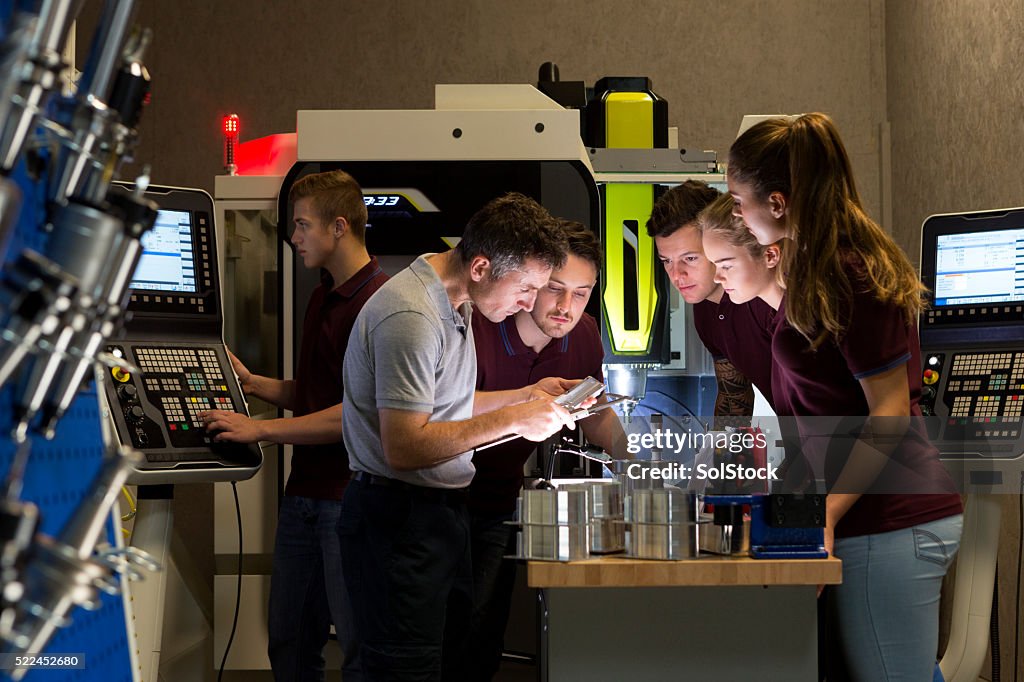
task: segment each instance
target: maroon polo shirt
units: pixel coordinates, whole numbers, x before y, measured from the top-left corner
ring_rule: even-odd
[[[351,330],[357,315],[370,296],[389,278],[372,256],[370,262],[339,287],[334,287],[330,273],[322,271],[321,282],[314,290],[309,300],[303,325],[302,343],[295,375],[295,417],[323,410],[343,401],[343,362]],[[294,446],[290,474],[285,491],[286,495],[339,500],[351,475],[344,443],[339,437],[338,443]]]
[[[767,303],[756,297],[747,303],[733,304],[728,295],[724,292],[721,301],[717,303],[706,300],[693,305],[694,324],[700,339],[715,360],[726,359],[754,384],[773,408],[772,373],[771,348],[775,311]]]
[[[471,316],[477,357],[477,390],[492,391],[522,388],[546,377],[580,379],[590,376],[603,381],[602,364],[604,353],[597,321],[585,312],[571,332],[561,339],[553,339],[537,354],[520,339],[513,315],[496,324],[479,314]],[[468,503],[471,511],[479,514],[496,515],[512,513],[523,482],[523,465],[538,445],[521,437],[508,443],[477,451],[472,458],[476,471],[469,489]]]
[[[919,338],[915,325],[907,324],[903,312],[893,304],[880,302],[859,277],[857,266],[847,265],[854,288],[846,330],[839,343],[827,341],[813,352],[808,341],[786,322],[784,301],[778,312],[772,342],[774,361],[772,379],[776,413],[781,417],[864,417],[870,410],[859,380],[905,365],[910,391],[911,416],[920,417],[921,368]],[[892,461],[879,475],[872,490],[890,490],[894,493],[870,492],[861,496],[837,525],[836,537],[848,537],[898,530],[962,512],[962,505],[951,478],[939,460],[938,451],[930,442],[919,420],[915,421],[892,455]],[[824,423],[835,423],[843,434],[862,425],[862,420],[796,420],[805,446],[817,454],[825,453],[825,478],[830,487],[846,462],[845,455],[852,440],[821,437]],[[927,492],[908,494],[913,489]]]

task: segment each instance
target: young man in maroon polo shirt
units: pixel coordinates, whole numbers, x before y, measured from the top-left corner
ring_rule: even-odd
[[[603,349],[597,321],[584,311],[597,281],[601,260],[601,247],[594,233],[578,222],[559,221],[569,243],[566,265],[553,271],[546,286],[539,290],[532,310],[523,310],[497,324],[474,314],[472,322],[477,359],[477,391],[493,391],[522,388],[546,377],[581,379],[590,376],[602,380]],[[468,506],[470,514],[473,575],[473,607],[467,676],[469,680],[489,680],[498,670],[517,564],[502,557],[515,553],[515,528],[509,524],[524,477],[523,466],[538,444],[522,438],[476,452],[472,460],[476,471],[469,489]],[[589,441],[610,450],[616,433],[623,432],[612,410],[604,410],[579,423]]]
[[[366,301],[388,278],[364,246],[367,214],[361,188],[351,176],[339,170],[304,176],[290,190],[294,228],[291,240],[305,267],[321,269],[321,283],[312,293],[306,312],[295,380],[280,380],[252,374],[233,354],[230,358],[245,392],[294,413],[295,417],[256,421],[236,412],[212,411],[205,414],[208,430],[218,432],[214,439],[245,443],[265,441],[295,445],[285,495],[280,504],[273,565],[269,612],[269,656],[276,681],[322,679],[324,663],[322,653],[332,622],[346,657],[342,669],[345,682],[362,679],[351,610],[344,585],[336,527],[343,493],[350,477],[347,454],[342,439],[343,360],[354,320]]]
[[[698,215],[721,194],[704,182],[689,180],[669,190],[656,202],[647,225],[648,234],[654,238],[659,257],[670,279],[684,300],[693,305],[694,324],[699,337],[713,357],[718,387],[715,409],[715,417],[751,417],[755,399],[752,385],[756,385],[769,404],[774,406],[771,379],[771,332],[775,311],[758,298],[743,304],[733,304],[720,285],[715,282],[715,265],[704,255],[701,232],[697,223]]]

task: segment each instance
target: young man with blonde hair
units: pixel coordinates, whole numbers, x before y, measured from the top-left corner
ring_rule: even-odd
[[[266,441],[294,445],[290,475],[280,504],[272,574],[269,613],[269,657],[276,681],[322,679],[324,664],[322,653],[332,621],[345,658],[342,668],[345,681],[362,679],[353,619],[344,581],[336,527],[343,495],[351,475],[342,435],[343,361],[353,323],[365,303],[388,279],[374,258],[368,255],[365,245],[367,212],[360,186],[348,173],[338,170],[303,176],[290,189],[293,229],[291,242],[305,267],[320,270],[321,282],[312,293],[304,319],[301,346],[294,379],[280,380],[253,374],[232,354],[231,359],[245,393],[292,411],[295,417],[256,421],[236,412],[212,411],[206,414],[207,428],[217,433],[215,440],[246,442]]]
[[[565,265],[553,270],[547,284],[540,289],[532,310],[523,310],[496,323],[475,315],[472,322],[477,356],[477,389],[483,392],[518,388],[550,376],[581,380],[589,375],[602,380],[603,347],[598,322],[584,311],[596,286],[603,252],[595,234],[581,223],[563,220],[559,222],[569,242]],[[490,680],[497,671],[503,647],[503,636],[509,616],[517,564],[503,557],[515,553],[515,526],[509,525],[523,481],[523,466],[538,444],[520,438],[504,444],[478,451],[472,460],[477,471],[468,491],[473,571],[473,619],[466,680]],[[625,437],[614,411],[607,409],[579,423],[589,441],[611,452],[616,436]]]

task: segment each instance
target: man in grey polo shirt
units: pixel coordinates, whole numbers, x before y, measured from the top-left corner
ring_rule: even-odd
[[[458,247],[445,253],[422,256],[379,289],[359,313],[346,351],[343,432],[353,478],[344,496],[339,524],[343,570],[360,634],[364,672],[368,680],[456,679],[469,627],[472,593],[468,520],[463,493],[473,477],[472,449],[479,445],[513,433],[539,442],[573,422],[567,411],[550,399],[575,383],[552,378],[515,391],[475,393],[476,361],[470,318],[473,309],[496,323],[513,313],[532,308],[538,289],[547,283],[552,268],[563,264],[567,242],[546,210],[524,195],[510,194],[489,203],[469,220]]]

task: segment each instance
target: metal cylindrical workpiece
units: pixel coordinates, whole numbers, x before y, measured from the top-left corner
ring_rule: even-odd
[[[585,524],[589,521],[586,490],[578,487],[564,486],[562,488],[541,490],[524,489],[520,498],[517,521],[524,524]]]
[[[631,556],[645,559],[678,560],[693,558],[698,555],[696,524],[650,524],[632,523],[630,527]]]
[[[589,556],[589,529],[587,525],[544,525],[528,524],[522,526],[518,539],[517,556],[524,559],[561,561],[573,561],[585,559]]]
[[[633,491],[626,508],[626,520],[638,523],[654,523],[658,524],[677,523],[689,524],[694,522],[696,518],[696,495],[671,486],[663,488],[647,489],[638,489]]]
[[[629,533],[629,554],[635,558],[670,560],[678,560],[696,557],[698,550],[697,495],[672,486],[662,488],[634,490],[627,501],[625,516]]]
[[[122,253],[116,248],[123,236],[123,222],[114,216],[87,205],[75,203],[69,203],[60,207],[54,217],[53,234],[47,249],[47,256],[65,271],[77,279],[81,290],[91,296],[101,295],[110,270],[117,265],[111,262],[112,255]]]

